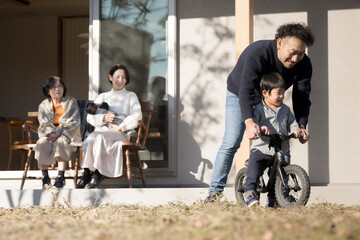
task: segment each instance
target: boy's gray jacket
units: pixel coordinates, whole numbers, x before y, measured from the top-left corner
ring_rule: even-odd
[[[294,130],[299,129],[299,127],[294,116],[287,105],[283,104],[278,108],[276,112],[271,109],[262,101],[254,107],[254,121],[258,124],[260,128],[263,126],[267,126],[271,134],[279,132],[287,135],[293,132]],[[265,136],[261,136],[257,139],[252,141],[251,150],[258,150],[267,155],[275,155],[275,150],[273,147],[269,150],[269,138]],[[289,142],[287,141],[282,143],[282,150],[284,154],[289,153]]]
[[[58,131],[70,141],[68,142],[81,141],[81,136],[80,132],[81,124],[80,116],[78,108],[77,100],[74,97],[64,96],[61,103],[64,110],[64,114],[60,117],[59,122],[59,126],[57,129],[55,126],[53,120],[54,113],[53,106],[51,99],[46,99],[41,102],[38,109],[38,118],[39,124],[38,132],[39,138],[43,137],[47,134],[53,131]]]

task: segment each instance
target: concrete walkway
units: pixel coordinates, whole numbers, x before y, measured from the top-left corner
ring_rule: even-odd
[[[205,199],[207,195],[207,188],[135,188],[131,189],[127,188],[80,189],[74,189],[70,179],[66,187],[60,191],[56,189],[46,190],[40,190],[41,180],[27,180],[28,187],[23,190],[19,190],[20,180],[0,180],[1,186],[9,186],[0,188],[0,207],[9,208],[36,206],[50,206],[54,205],[67,207],[70,206],[98,206],[106,204],[137,204],[149,206],[162,205],[171,202],[181,202],[188,205],[198,202]],[[311,188],[311,195],[308,204],[324,203],[322,202],[341,204],[347,206],[360,204],[360,186],[338,186],[314,187]],[[233,187],[226,187],[224,193],[224,197],[229,201],[234,202],[236,201]],[[265,205],[266,195],[261,197],[261,205]],[[30,185],[35,188],[29,188]]]
[[[51,206],[55,204],[65,206],[98,206],[106,204],[139,204],[148,206],[166,204],[170,202],[181,202],[188,205],[205,200],[209,188],[205,187],[197,188],[191,187],[187,188],[157,187],[153,187],[143,188],[139,185],[135,188],[131,189],[127,188],[127,181],[123,180],[124,185],[119,188],[119,179],[105,179],[101,184],[99,189],[74,189],[74,183],[72,179],[66,179],[66,186],[60,191],[55,188],[48,190],[41,190],[41,180],[31,179],[27,179],[24,186],[24,190],[19,190],[23,171],[0,171],[0,207],[9,208],[36,206]],[[324,186],[312,186],[311,191],[311,195],[308,204],[326,203],[342,204],[347,206],[360,204],[360,185],[351,185]],[[224,197],[229,201],[236,202],[233,185],[225,188]],[[29,175],[40,177],[41,171],[30,171]],[[265,206],[266,195],[262,194],[260,204]],[[51,178],[56,176],[57,171],[48,171]],[[65,173],[71,175],[71,170]],[[136,184],[141,184],[138,180]]]

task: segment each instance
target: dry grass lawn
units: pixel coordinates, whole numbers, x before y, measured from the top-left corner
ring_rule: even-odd
[[[239,239],[261,239],[265,240],[280,239],[360,239],[360,206],[345,207],[340,205],[334,205],[326,203],[291,209],[267,209],[260,207],[249,209],[234,203],[224,201],[206,205],[201,202],[188,206],[181,203],[171,203],[159,206],[119,205],[106,205],[98,207],[76,207],[57,205],[50,207],[35,207],[12,209],[0,209],[0,239],[4,240],[21,239],[27,240],[32,239],[60,239],[64,240],[71,239],[152,239],[161,240],[178,239],[182,240],[189,239],[212,239],[216,240]]]

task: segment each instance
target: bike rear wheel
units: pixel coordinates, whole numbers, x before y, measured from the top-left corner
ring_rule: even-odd
[[[237,174],[235,180],[235,195],[237,200],[241,205],[246,206],[246,201],[244,197],[244,193],[246,180],[246,172],[247,168],[246,167],[241,169],[240,170]]]
[[[310,196],[310,180],[307,174],[303,168],[297,165],[293,165],[284,166],[283,177],[287,186],[284,186],[279,175],[276,177],[275,190],[275,194],[277,202],[280,207],[289,208],[297,206],[304,206],[307,202]]]

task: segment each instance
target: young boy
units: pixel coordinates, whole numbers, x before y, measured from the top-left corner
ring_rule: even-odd
[[[90,114],[102,113],[104,114],[108,112],[109,110],[109,105],[105,102],[100,103],[102,104],[89,103],[87,104],[86,109],[87,113]],[[123,122],[126,117],[126,115],[125,114],[121,114],[119,115],[115,114],[115,116],[113,120],[113,122],[107,122],[103,125],[105,126],[114,125],[119,125]],[[131,130],[123,132],[128,136],[132,136],[136,135],[137,132],[134,130]]]
[[[286,84],[280,74],[276,73],[268,73],[263,76],[260,82],[260,89],[262,96],[262,101],[254,107],[254,120],[260,127],[261,131],[267,135],[271,133],[279,132],[287,135],[290,133],[294,133],[296,138],[300,137],[301,132],[297,122],[289,107],[283,103]],[[259,178],[263,173],[267,166],[267,162],[272,158],[275,153],[274,147],[269,149],[269,139],[265,136],[260,136],[259,138],[252,141],[248,166],[247,171],[247,176],[244,196],[248,207],[260,204],[256,197],[257,182]],[[268,192],[269,205],[273,205],[275,201],[275,197],[274,188]],[[282,144],[282,150],[285,155],[289,152],[289,145],[288,141]]]

